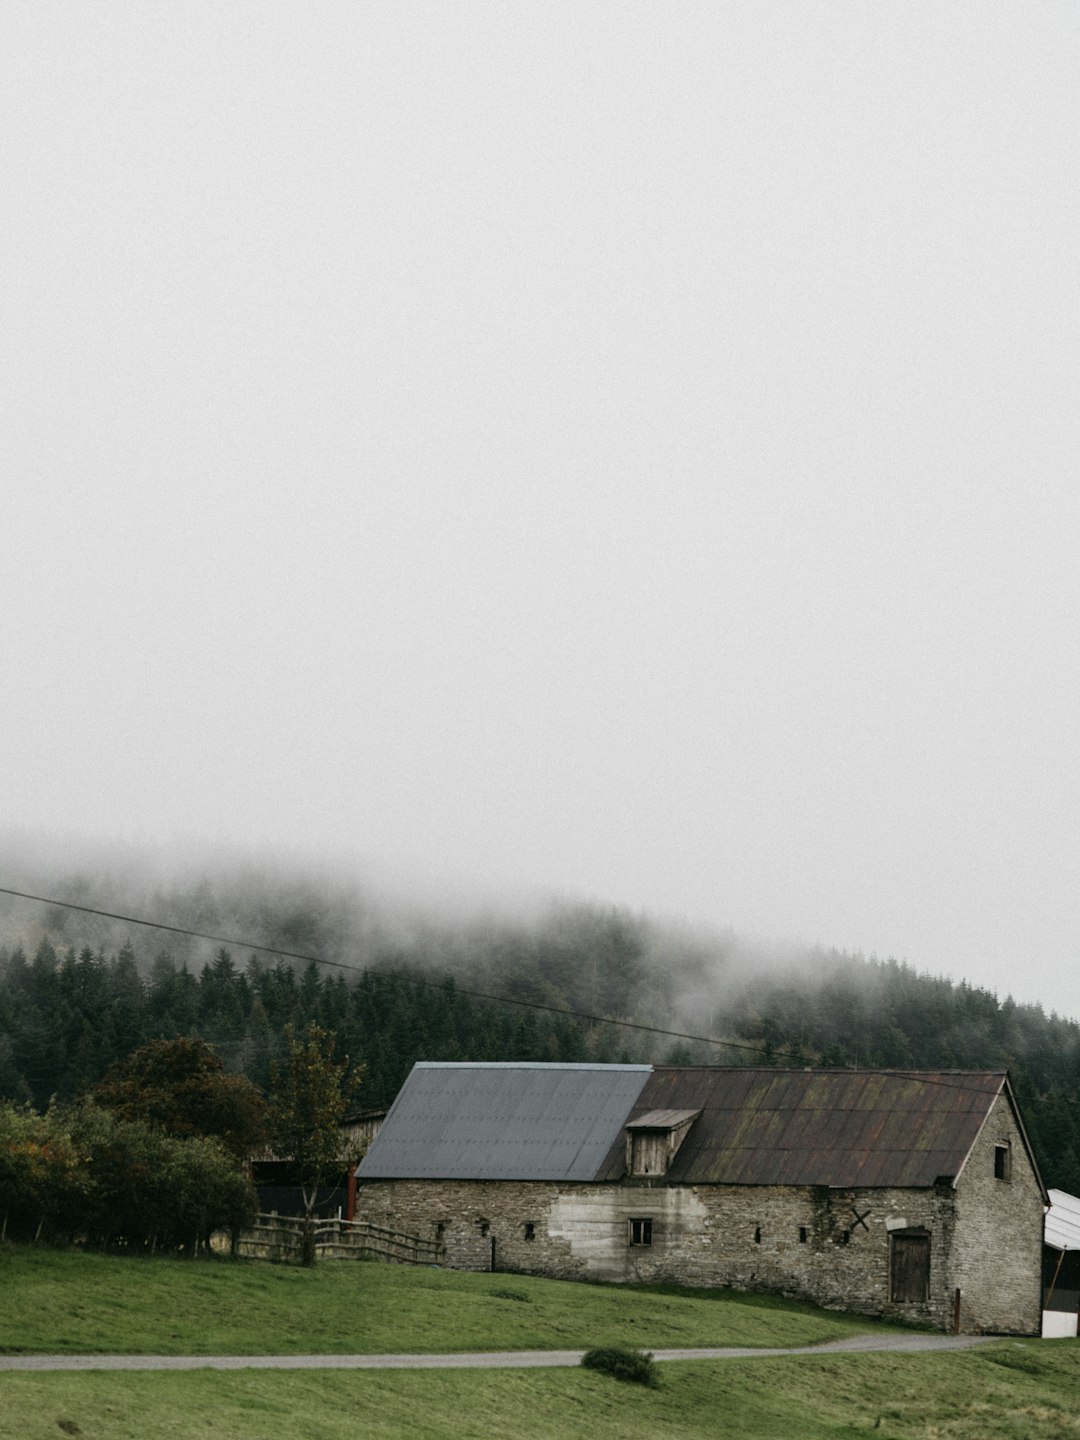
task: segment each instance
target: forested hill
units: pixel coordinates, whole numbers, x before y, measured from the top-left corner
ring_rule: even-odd
[[[980,989],[919,974],[906,965],[824,952],[778,955],[727,934],[692,934],[629,915],[585,906],[559,908],[531,923],[503,919],[454,925],[377,917],[340,892],[323,901],[315,887],[266,887],[243,908],[204,884],[185,894],[151,897],[124,911],[315,956],[321,963],[290,960],[119,924],[71,911],[7,907],[0,956],[0,1097],[46,1106],[51,1098],[71,1099],[146,1039],[191,1034],[213,1043],[229,1067],[265,1087],[286,1026],[314,1019],[338,1036],[339,1051],[364,1071],[358,1104],[364,1108],[388,1105],[415,1059],[617,1060],[845,1066],[1009,1068],[1048,1184],[1080,1193],[1080,1025]]]

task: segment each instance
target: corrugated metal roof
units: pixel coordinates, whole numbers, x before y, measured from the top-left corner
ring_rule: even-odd
[[[381,1179],[538,1180],[592,1181],[651,1073],[650,1066],[423,1063],[415,1065],[357,1172],[359,1182]]]
[[[1080,1250],[1080,1198],[1060,1190],[1049,1189],[1050,1208],[1046,1216],[1045,1229],[1045,1242],[1057,1250]]]
[[[691,1183],[927,1187],[940,1177],[958,1175],[990,1107],[1007,1082],[1003,1073],[942,1071],[938,1072],[844,1071],[701,1067],[656,1067],[640,1096],[629,1121],[657,1109],[700,1109],[701,1115],[691,1127],[665,1178],[672,1183]],[[625,1173],[625,1153],[621,1138],[616,1135],[596,1179],[617,1180]]]
[[[421,1063],[415,1066],[359,1168],[358,1179],[450,1179],[620,1181],[626,1168],[624,1127],[668,1128],[696,1116],[665,1178],[671,1183],[924,1187],[959,1174],[992,1105],[1008,1084],[1003,1072],[920,1072],[582,1065]]]

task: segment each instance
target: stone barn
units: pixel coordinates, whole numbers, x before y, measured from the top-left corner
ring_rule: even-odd
[[[1040,1272],[1046,1194],[1006,1074],[987,1072],[518,1064],[422,1063],[415,1066],[357,1172],[357,1217],[442,1241],[449,1266],[611,1282],[663,1282],[773,1291],[837,1308],[969,1333],[1039,1334]]]

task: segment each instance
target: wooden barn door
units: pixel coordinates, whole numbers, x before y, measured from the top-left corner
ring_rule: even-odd
[[[915,1232],[894,1232],[891,1237],[891,1299],[893,1303],[923,1303],[929,1299],[930,1257],[930,1234]]]

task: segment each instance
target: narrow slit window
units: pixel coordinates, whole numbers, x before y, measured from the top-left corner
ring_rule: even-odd
[[[808,1238],[807,1226],[799,1226],[799,1239],[800,1243],[806,1243]]]
[[[525,1241],[531,1241],[535,1240],[535,1222],[524,1222],[524,1237]]]
[[[631,1246],[652,1246],[652,1218],[630,1218],[629,1225],[629,1242]]]
[[[761,1230],[760,1226],[756,1226],[754,1234],[754,1244],[761,1244]]]

